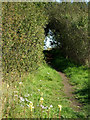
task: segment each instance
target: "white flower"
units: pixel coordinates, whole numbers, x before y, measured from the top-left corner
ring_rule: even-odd
[[[45,109],[49,108],[47,107],[47,106],[43,108]]]
[[[40,89],[37,90],[40,91]]]
[[[18,91],[14,91],[14,93],[18,93]]]
[[[19,82],[20,86],[22,83],[23,82]]]
[[[50,106],[48,109],[51,110],[49,109],[53,107],[51,104]]]
[[[51,74],[49,73],[47,72],[47,74]]]
[[[42,96],[40,99],[42,102],[44,100]]]
[[[19,98],[21,99],[19,100],[24,101],[24,98],[22,97]]]
[[[24,99],[28,102],[30,101],[26,98]]]
[[[50,105],[50,109],[51,108],[54,106]]]
[[[42,107],[43,107],[43,105],[39,105]]]
[[[42,81],[41,79],[40,81]]]
[[[31,96],[28,94],[26,95],[24,96],[26,97]]]
[[[49,107],[46,106],[45,108],[43,105],[39,105],[43,108],[41,109],[47,109]]]
[[[17,97],[19,96],[17,95],[13,95]]]
[[[32,94],[31,95],[32,97]]]
[[[29,101],[26,97],[25,99],[26,101],[31,103],[31,101]]]
[[[30,107],[28,104],[26,105],[29,107]]]

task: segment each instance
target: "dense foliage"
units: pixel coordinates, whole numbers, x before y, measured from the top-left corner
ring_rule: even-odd
[[[3,117],[21,117],[19,118],[27,117],[31,117],[30,108],[29,103],[33,102],[35,107],[32,112],[32,117],[37,118],[37,117],[46,118],[47,116],[56,118],[59,114],[59,109],[57,109],[58,104],[60,104],[64,107],[62,107],[61,118],[83,118],[89,116],[87,111],[88,101],[88,69],[86,66],[82,66],[74,64],[70,59],[71,59],[78,63],[84,63],[88,62],[89,46],[88,35],[87,31],[88,27],[88,6],[84,3],[52,3],[36,2],[32,3],[24,2],[3,2],[2,5],[2,61],[3,71],[3,75],[4,81],[3,79],[2,86],[3,90],[1,100],[2,98],[2,107]],[[70,83],[75,86],[76,98],[84,105],[84,109],[80,112],[74,111],[70,106],[71,101],[65,97],[64,92],[62,80],[59,74],[51,68],[64,72],[70,79]],[[49,30],[51,30],[55,39],[57,42],[57,46],[55,49],[49,50],[49,56],[47,51],[43,51],[44,40],[46,35],[47,35]],[[40,103],[40,95],[43,92],[44,101],[43,105],[47,107],[49,112],[49,106],[53,104],[53,109],[50,109],[50,114],[47,114],[47,108],[42,114],[42,109],[38,103]],[[44,62],[44,54],[46,55],[47,59],[50,63],[50,67],[45,64],[41,64]],[[18,74],[18,70],[20,74]]]
[[[89,48],[88,31],[88,7],[86,3],[72,3],[74,4],[68,3],[61,3],[63,4],[55,3],[51,3],[48,8],[49,20],[49,24],[47,26],[46,33],[48,33],[48,29],[51,29],[53,32],[55,36],[55,40],[56,40],[61,43],[56,47],[59,47],[60,49],[60,51],[62,51],[64,56],[71,58],[73,60],[78,63],[87,63],[88,61]]]
[[[19,71],[32,71],[36,69],[40,64],[43,60],[43,47],[45,36],[50,28],[53,32],[55,36],[55,40],[57,40],[61,44],[57,46],[63,53],[63,55],[72,59],[77,62],[84,63],[89,60],[88,59],[88,48],[89,50],[88,41],[88,35],[87,31],[88,27],[88,8],[86,4],[84,3],[72,3],[74,4],[68,3],[24,3],[26,2],[19,3],[15,3],[11,2],[13,3],[3,3],[2,6],[2,29],[3,27],[2,36],[3,45],[2,50],[3,56],[2,58],[4,71],[8,72],[13,70],[11,69],[15,69]]]
[[[43,8],[42,4],[40,7],[37,3],[15,3],[11,2],[13,3],[3,3],[2,6],[2,24],[3,32],[2,37],[3,45],[2,49],[3,55],[3,63],[4,71],[10,72],[12,69],[16,69],[19,71],[32,71],[36,69],[42,61],[43,57],[42,50],[43,52],[43,42],[45,38],[44,31],[44,26],[45,28],[47,18],[43,9]]]

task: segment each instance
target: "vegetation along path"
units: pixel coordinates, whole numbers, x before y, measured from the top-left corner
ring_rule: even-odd
[[[73,94],[74,88],[73,90],[73,86],[69,84],[68,79],[65,75],[65,74],[59,71],[58,73],[59,73],[63,81],[64,87],[64,91],[66,96],[69,97],[70,103],[71,103],[70,106],[71,107],[76,111],[80,111],[82,105],[76,100]]]

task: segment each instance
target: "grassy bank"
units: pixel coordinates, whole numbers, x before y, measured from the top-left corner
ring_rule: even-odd
[[[3,85],[4,91],[3,97],[4,95],[3,104],[3,117],[14,118],[31,118],[29,117],[38,118],[59,118],[59,110],[58,105],[62,105],[61,116],[63,118],[85,118],[86,116],[84,112],[84,111],[79,112],[75,112],[71,107],[70,109],[70,102],[67,97],[66,99],[63,89],[63,87],[62,80],[60,76],[55,70],[50,67],[46,65],[41,65],[41,67],[35,72],[31,74],[30,73],[26,74],[23,74],[21,78],[17,77],[17,81],[12,83],[9,83],[9,87],[8,85],[5,91],[6,84],[4,81]],[[34,107],[32,110],[32,112],[30,112],[30,106],[29,106],[32,101]],[[41,107],[40,105],[40,98],[43,97],[43,103]],[[9,80],[11,79],[10,77]]]
[[[83,108],[85,111],[85,113],[88,117],[89,115],[89,104],[88,95],[89,91],[88,84],[88,67],[86,66],[81,65],[77,65],[70,61],[70,60],[60,56],[61,57],[55,56],[55,57],[52,62],[52,65],[51,66],[56,69],[60,71],[64,72],[69,79],[69,84],[70,82],[71,86],[72,84],[75,90],[75,93],[74,91],[76,99],[83,104]]]

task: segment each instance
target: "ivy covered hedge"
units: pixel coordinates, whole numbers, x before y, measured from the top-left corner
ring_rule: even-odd
[[[44,28],[46,24],[48,19],[43,9],[44,9],[43,4],[23,2],[22,3],[16,2],[17,3],[9,2],[6,3],[2,3],[2,40],[3,44],[2,49],[2,55],[3,53],[2,60],[3,68],[5,72],[9,72],[13,70],[14,69],[18,70],[19,72],[22,71],[31,71],[35,70],[39,66],[43,59],[43,55],[42,53],[43,49],[43,45],[45,37],[44,32]]]

